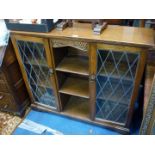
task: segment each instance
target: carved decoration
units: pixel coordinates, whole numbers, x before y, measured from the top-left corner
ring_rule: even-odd
[[[54,48],[64,47],[68,46],[76,48],[83,51],[88,51],[88,43],[84,42],[76,41],[67,40],[55,39],[56,40],[52,40],[52,44]]]
[[[152,84],[152,88],[150,96],[149,101],[147,108],[147,110],[142,122],[141,131],[140,129],[140,134],[144,134],[143,135],[147,134],[147,132],[149,125],[150,122],[152,117],[153,111],[155,107],[155,74],[154,76],[153,83]]]

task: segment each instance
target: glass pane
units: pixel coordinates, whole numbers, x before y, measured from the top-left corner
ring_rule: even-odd
[[[26,41],[17,41],[17,43],[20,53],[22,59],[27,75],[31,90],[33,94],[35,101],[45,105],[51,106],[55,108],[56,108],[55,97],[54,97],[52,85],[50,79],[50,73],[46,59],[46,53],[43,44],[39,43],[30,42]]]
[[[97,53],[97,71],[96,82],[97,86],[96,95],[96,117],[102,119],[113,121],[121,123],[125,123],[127,118],[128,110],[131,98],[134,85],[135,75],[139,58],[139,54],[135,53],[131,53],[125,52],[102,50],[98,50]]]

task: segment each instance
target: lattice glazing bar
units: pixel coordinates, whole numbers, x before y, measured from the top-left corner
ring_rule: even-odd
[[[17,41],[17,43],[20,53],[22,59],[27,75],[30,87],[33,95],[36,102],[40,102],[42,104],[50,106],[54,108],[56,108],[55,96],[54,95],[51,83],[50,82],[50,72],[47,63],[45,54],[45,50],[43,45],[39,43],[28,42],[24,41]]]
[[[123,52],[114,51],[110,50],[97,50],[97,69],[96,82],[97,86],[96,95],[96,118],[113,121],[115,122],[124,123],[126,122],[128,111],[134,85],[136,71],[139,58],[139,54],[137,53],[129,53],[125,51]]]

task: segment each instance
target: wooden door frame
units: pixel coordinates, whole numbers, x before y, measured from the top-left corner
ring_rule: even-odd
[[[97,60],[97,55],[96,53],[97,47],[95,43],[90,43],[89,48],[89,52],[90,50],[89,55],[89,85],[90,101],[90,116],[91,120],[94,120],[95,119],[95,115],[96,107],[95,105],[96,101],[96,74],[97,70],[96,72]]]
[[[116,122],[103,120],[103,121],[95,119],[96,107],[96,82],[95,80],[93,86],[90,86],[95,90],[91,89],[92,92],[90,93],[93,94],[92,107],[91,106],[92,112],[91,117],[92,115],[92,120],[93,120],[105,123],[107,122],[111,124],[112,125],[117,125],[122,127],[129,128],[132,117],[133,112],[134,108],[134,106],[138,93],[139,87],[138,87],[140,84],[144,70],[146,62],[147,54],[146,49],[140,48],[141,47],[136,47],[120,45],[113,45],[101,43],[97,43],[96,46],[92,44],[92,51],[91,53],[92,61],[90,65],[92,65],[91,68],[91,74],[95,75],[96,77],[97,71],[97,51],[98,49],[107,50],[111,50],[123,52],[126,51],[130,53],[138,53],[140,54],[139,58],[140,58],[138,61],[136,73],[135,77],[134,86],[132,93],[131,101],[130,101],[128,113],[127,118],[125,123],[118,123]]]
[[[32,104],[36,105],[37,103],[34,99],[33,94],[29,85],[29,83],[26,71],[25,71],[23,62],[22,61],[21,57],[18,51],[18,47],[16,43],[17,40],[26,41],[34,42],[43,44],[44,48],[45,48],[47,63],[49,67],[49,69],[53,69],[53,64],[51,56],[50,47],[49,49],[48,39],[44,38],[40,38],[31,36],[20,35],[16,35],[12,34],[11,37],[12,42],[14,47],[16,56],[21,70],[24,81],[26,85],[26,87],[30,96]],[[53,74],[51,76],[51,84],[53,87],[53,89],[55,97],[56,104],[56,108],[59,112],[60,109],[60,106],[59,105],[57,91],[56,92],[55,78]],[[52,107],[49,107],[53,110],[56,110]],[[40,106],[43,106],[43,104],[41,104],[39,105],[39,102],[38,105]]]
[[[135,76],[134,87],[132,93],[131,101],[129,105],[129,109],[127,118],[126,127],[129,128],[131,123],[132,118],[134,110],[134,105],[138,96],[139,91],[139,87],[141,82],[145,67],[146,63],[147,55],[147,51],[143,49],[142,48],[140,52],[139,50],[140,57],[139,55],[140,58],[137,65],[137,68]]]

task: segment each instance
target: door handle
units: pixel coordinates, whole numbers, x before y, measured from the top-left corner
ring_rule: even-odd
[[[49,71],[49,72],[51,76],[54,72],[52,68],[50,68]]]
[[[89,75],[91,76],[89,77],[91,81],[95,81],[96,77],[95,74],[91,74],[93,75]]]

